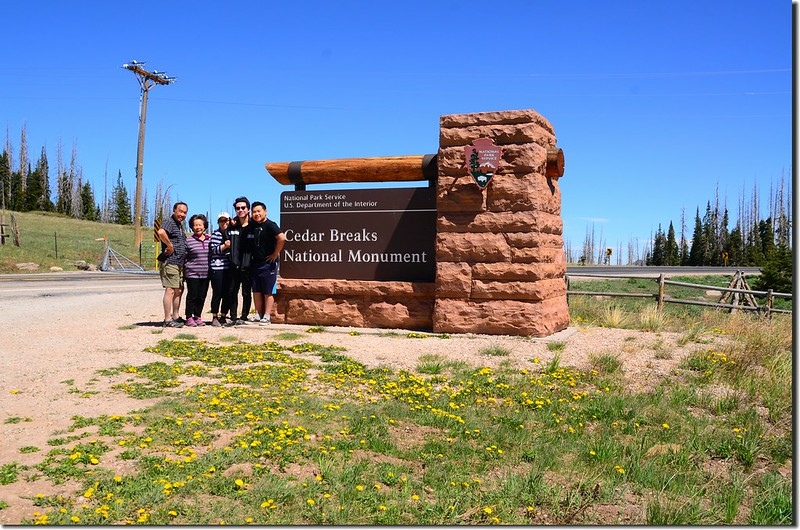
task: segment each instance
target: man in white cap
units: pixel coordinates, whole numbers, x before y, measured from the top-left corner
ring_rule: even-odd
[[[218,216],[218,228],[213,231],[211,236],[209,257],[210,277],[212,290],[211,307],[213,318],[211,325],[216,327],[228,324],[226,315],[230,309],[231,293],[233,285],[233,277],[231,269],[230,250],[220,248],[223,242],[223,233],[227,228],[230,221],[230,215],[226,212],[220,212]],[[231,319],[235,321],[235,315],[230,315]]]

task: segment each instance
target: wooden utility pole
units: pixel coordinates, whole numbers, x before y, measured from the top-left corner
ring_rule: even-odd
[[[136,76],[141,88],[140,118],[138,140],[136,174],[136,181],[134,211],[135,245],[137,248],[141,245],[142,239],[142,184],[143,162],[146,115],[149,90],[157,84],[166,85],[173,83],[176,79],[156,70],[150,72],[144,69],[145,62],[138,62],[134,60],[129,64],[123,64],[122,68],[132,71]]]

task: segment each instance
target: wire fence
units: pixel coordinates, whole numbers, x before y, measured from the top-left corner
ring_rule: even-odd
[[[108,241],[105,241],[106,245],[99,269],[103,271],[108,271],[143,274],[153,274],[157,273],[158,265],[156,258],[156,245],[151,245],[143,244],[139,246],[138,257],[130,258],[115,250]]]

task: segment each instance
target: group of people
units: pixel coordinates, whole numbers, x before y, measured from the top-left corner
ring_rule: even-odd
[[[202,214],[191,215],[188,223],[190,234],[184,232],[182,225],[188,214],[188,205],[183,202],[174,203],[172,214],[156,232],[162,246],[162,251],[158,258],[160,279],[164,288],[163,305],[165,327],[206,326],[202,314],[210,284],[212,291],[211,304],[212,326],[245,325],[248,321],[268,325],[271,320],[270,316],[274,302],[273,291],[277,279],[279,258],[285,242],[285,236],[277,224],[268,218],[265,203],[256,201],[251,204],[246,196],[235,198],[233,205],[235,214],[233,218],[226,212],[221,212],[217,218],[218,228],[208,235],[208,218]],[[186,293],[185,319],[180,317],[180,306],[185,284]],[[240,289],[242,301],[241,313],[237,312]],[[256,315],[248,315],[254,301]]]

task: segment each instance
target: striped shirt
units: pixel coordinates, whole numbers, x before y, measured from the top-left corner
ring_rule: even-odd
[[[210,248],[209,241],[210,239],[205,233],[199,238],[194,234],[186,239],[186,244],[187,250],[184,271],[185,278],[207,278],[209,270],[209,254]]]
[[[172,215],[163,222],[162,227],[165,231],[174,249],[173,253],[168,256],[165,262],[166,264],[184,265],[186,250],[186,235],[180,224],[177,223]],[[168,247],[162,242],[162,252]]]
[[[210,268],[213,270],[225,270],[229,269],[231,264],[230,259],[230,250],[220,252],[219,248],[223,242],[223,233],[218,229],[213,231],[210,241]]]

